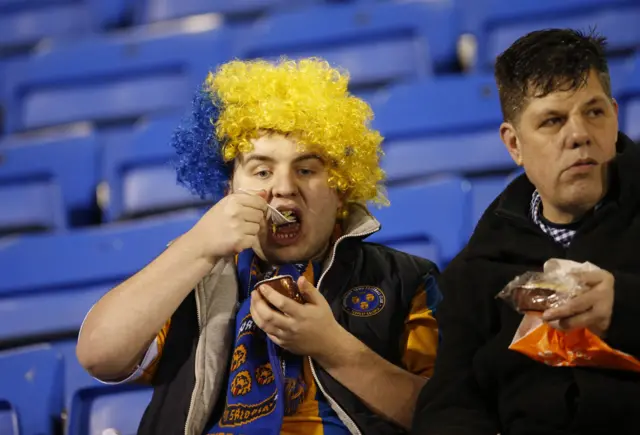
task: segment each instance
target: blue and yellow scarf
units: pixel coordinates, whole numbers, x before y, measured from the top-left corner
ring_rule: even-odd
[[[250,312],[250,294],[259,282],[277,275],[291,275],[295,281],[310,267],[309,263],[300,263],[284,265],[272,268],[265,273],[260,272],[258,259],[252,250],[246,250],[239,254],[237,259],[240,305],[236,319],[236,335],[227,390],[225,407],[222,417],[207,433],[279,435],[284,415],[293,415],[304,398],[307,387],[303,378],[303,359],[286,351],[275,344],[253,322]]]

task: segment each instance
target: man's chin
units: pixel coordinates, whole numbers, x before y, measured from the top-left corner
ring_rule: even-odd
[[[276,264],[293,263],[303,261],[307,261],[305,254],[301,248],[297,245],[283,246],[269,246],[265,251],[265,256],[268,262]]]

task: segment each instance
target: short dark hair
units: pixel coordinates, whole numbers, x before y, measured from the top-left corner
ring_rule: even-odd
[[[517,120],[529,97],[543,97],[555,91],[575,90],[585,85],[591,70],[597,71],[602,86],[606,94],[611,98],[611,87],[608,66],[605,52],[606,38],[597,34],[593,30],[588,33],[570,29],[547,29],[532,32],[518,39],[496,59],[495,74],[504,120],[511,123]]]

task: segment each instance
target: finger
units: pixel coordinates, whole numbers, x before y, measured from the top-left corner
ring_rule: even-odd
[[[259,223],[248,222],[244,222],[246,223],[242,224],[241,229],[242,233],[246,235],[253,236],[257,235],[261,227]]]
[[[238,203],[251,208],[265,212],[267,211],[267,203],[264,197],[259,195],[253,194],[248,194],[244,193],[237,196]]]
[[[582,328],[586,328],[595,323],[596,319],[595,313],[591,310],[571,317],[561,319],[556,322],[555,328],[564,331],[568,331]]]
[[[278,310],[290,317],[299,317],[301,304],[298,303],[288,297],[283,295],[267,284],[262,284],[258,290],[262,297]]]
[[[596,286],[606,280],[608,274],[603,270],[597,270],[593,271],[589,271],[575,272],[571,274],[581,283],[590,286]]]
[[[258,224],[265,220],[265,215],[262,211],[247,207],[243,207],[243,209],[238,213],[238,217],[244,221]]]
[[[297,282],[299,288],[306,302],[315,305],[319,304],[324,298],[320,292],[302,275]]]
[[[282,336],[282,331],[287,331],[291,329],[292,319],[275,310],[268,304],[266,299],[261,295],[259,291],[253,291],[251,295],[251,311],[256,314],[260,321],[260,325],[256,320],[256,324],[264,331],[268,333],[278,333]]]
[[[543,320],[547,322],[572,317],[592,309],[597,300],[597,293],[593,291],[588,291],[574,298],[570,299],[558,307],[552,308],[545,311],[542,316]]]

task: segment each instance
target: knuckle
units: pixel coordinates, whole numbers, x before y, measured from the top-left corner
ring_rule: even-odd
[[[264,323],[265,324],[269,324],[271,323],[273,319],[273,315],[270,313],[265,313],[262,315],[262,319]]]

